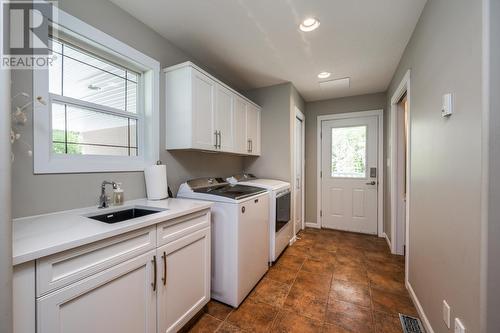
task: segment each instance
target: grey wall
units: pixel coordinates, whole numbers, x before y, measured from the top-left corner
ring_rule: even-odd
[[[410,99],[411,121],[411,170],[409,250],[410,255],[409,281],[436,333],[453,332],[445,327],[442,318],[442,302],[445,298],[452,309],[451,316],[461,318],[468,332],[480,332],[480,272],[481,212],[481,123],[482,89],[481,64],[482,10],[481,1],[459,0],[429,0],[425,7],[388,90],[389,100],[406,71],[411,68],[411,95]],[[441,95],[448,92],[454,93],[454,114],[448,119],[441,118]]]
[[[271,178],[290,182],[291,178],[291,167],[290,130],[292,85],[288,83],[256,89],[245,92],[246,96],[262,107],[261,118],[261,154],[260,158],[252,157],[245,158],[245,171],[253,173],[262,178]]]
[[[13,166],[13,216],[20,217],[92,205],[96,204],[99,190],[99,184],[105,179],[122,182],[127,199],[145,197],[144,173],[116,173],[45,175],[33,175],[33,161],[25,152],[23,147],[15,145],[16,160]],[[59,8],[122,41],[161,62],[162,67],[193,59],[146,26],[110,2],[99,0],[59,0]],[[189,178],[205,176],[224,176],[240,172],[243,168],[243,158],[234,156],[193,152],[180,152],[170,153],[164,150],[165,124],[165,101],[162,92],[160,107],[160,158],[168,166],[168,180],[174,192],[181,182]],[[21,91],[32,92],[32,77],[29,71],[15,71],[13,75],[13,94]],[[32,126],[26,126],[22,132],[24,140],[32,143]],[[163,92],[163,79],[160,86]],[[213,75],[218,75],[207,68]]]
[[[364,95],[306,103],[305,108],[306,125],[305,142],[306,149],[305,184],[305,198],[306,204],[305,221],[311,223],[317,223],[317,147],[317,116],[324,115],[371,110],[385,109],[386,103],[386,97],[385,93]]]
[[[487,55],[490,60],[485,64],[489,65],[489,74],[487,78],[489,85],[486,96],[485,114],[488,118],[484,119],[483,127],[486,131],[486,139],[489,144],[484,146],[489,162],[484,184],[489,198],[486,218],[482,220],[487,224],[483,231],[483,256],[485,266],[482,271],[484,275],[484,285],[482,293],[483,299],[482,309],[483,317],[483,332],[500,332],[500,320],[498,313],[500,306],[500,262],[499,258],[500,250],[500,204],[500,164],[500,94],[497,93],[500,89],[500,38],[500,0],[486,1],[491,4],[485,27],[489,30]],[[486,305],[487,310],[483,310]]]
[[[5,69],[0,69],[0,139],[0,174],[0,332],[12,332],[13,327],[12,316],[12,235],[11,210],[11,172],[10,153],[11,149],[10,140],[6,139],[10,136],[10,71]],[[3,45],[3,24],[0,24],[0,45]],[[3,5],[0,9],[0,17],[3,17]]]

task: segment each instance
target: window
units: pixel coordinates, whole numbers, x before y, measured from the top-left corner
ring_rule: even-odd
[[[141,74],[121,66],[110,63],[100,57],[89,53],[61,40],[51,39],[52,50],[56,60],[49,70],[49,90],[51,98],[52,118],[52,152],[57,154],[138,156],[137,135],[137,123],[142,121],[137,109],[138,101],[138,82]]]
[[[332,128],[331,169],[331,176],[334,177],[357,178],[366,178],[366,146],[367,126],[356,126],[354,127]]]
[[[149,57],[58,9],[57,20],[51,28],[50,47],[54,61],[46,70],[33,70],[34,95],[37,100],[42,100],[47,103],[36,103],[34,115],[34,157],[35,173],[98,172],[121,171],[142,171],[146,165],[152,165],[158,159],[159,62]]]

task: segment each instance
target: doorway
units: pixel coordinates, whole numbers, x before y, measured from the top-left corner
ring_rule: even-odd
[[[305,155],[305,116],[297,107],[296,109],[294,139],[294,203],[294,236],[301,230],[304,229],[304,183]]]
[[[383,123],[382,110],[378,110],[318,117],[318,127],[320,131],[318,146],[318,164],[319,170],[318,189],[319,219],[321,227],[339,230],[380,235],[382,230],[383,188],[382,158],[383,154]]]
[[[410,148],[411,133],[410,118],[411,113],[410,96],[410,72],[408,71],[393,95],[391,99],[391,118],[390,145],[391,149],[390,156],[390,172],[391,178],[390,185],[391,227],[389,241],[392,253],[406,256],[408,261],[409,218],[410,200]]]

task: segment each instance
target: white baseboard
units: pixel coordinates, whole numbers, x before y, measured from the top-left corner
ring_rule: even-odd
[[[321,228],[319,224],[311,222],[307,222],[305,223],[306,227],[319,229]]]
[[[385,232],[383,232],[382,235],[383,238],[385,238],[387,243],[389,247],[389,250],[390,248],[392,253],[392,248],[390,239],[389,238]]]
[[[434,330],[433,330],[427,317],[411,285],[407,279],[406,283],[406,287],[409,292],[411,298],[416,308],[420,318],[422,322],[427,333],[434,333]]]
[[[289,244],[290,246],[297,241],[297,236],[295,235],[290,239]]]

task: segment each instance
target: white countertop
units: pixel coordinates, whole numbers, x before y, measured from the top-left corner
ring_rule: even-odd
[[[145,199],[126,201],[123,206],[114,206],[104,209],[98,209],[97,206],[36,216],[21,218],[13,220],[13,265],[19,264],[100,240],[173,219],[177,217],[203,210],[211,207],[211,202],[186,199],[168,199],[157,201],[149,201]],[[85,217],[85,215],[97,215],[124,209],[140,206],[167,210],[158,213],[112,224],[102,222]]]

